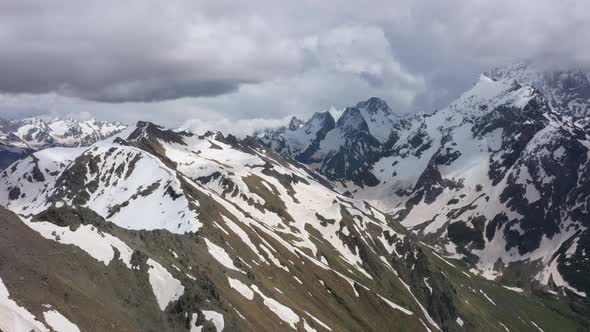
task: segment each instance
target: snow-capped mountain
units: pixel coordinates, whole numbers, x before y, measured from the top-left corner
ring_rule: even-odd
[[[311,119],[301,126],[291,126],[274,130],[267,130],[262,135],[258,135],[261,141],[275,151],[301,162],[312,165],[315,169],[321,169],[322,173],[332,179],[352,179],[361,186],[364,182],[373,183],[373,177],[366,178],[366,166],[374,160],[376,152],[380,150],[382,145],[389,141],[394,127],[398,126],[402,117],[391,110],[385,101],[374,97],[346,109],[336,122],[329,112],[319,112],[314,114]]]
[[[495,68],[486,75],[495,80],[514,80],[520,84],[529,85],[542,92],[552,107],[559,109],[561,113],[572,116],[576,120],[586,120],[590,112],[590,80],[587,72],[577,69],[548,69],[538,64],[528,61],[521,61],[502,67]]]
[[[397,123],[401,116],[395,113],[394,113],[384,100],[374,97],[372,97],[365,101],[359,102],[355,107],[360,113],[367,124],[369,132],[382,143],[386,142],[389,138],[391,132],[391,128]]]
[[[61,119],[57,118],[49,120],[34,117],[21,120],[12,121],[2,120],[3,124],[0,127],[0,136],[3,141],[6,140],[14,145],[28,148],[39,149],[54,146],[87,146],[112,135],[126,128],[123,124],[116,122],[98,121],[94,119],[82,121],[71,119]],[[10,137],[14,137],[11,141]]]
[[[55,146],[87,146],[101,140],[109,137],[117,133],[126,128],[123,124],[116,122],[98,121],[94,119],[90,120],[80,121],[72,119],[62,119],[56,118],[49,120],[34,117],[21,120],[11,120],[0,119],[0,170],[11,164],[11,163],[28,155],[33,151]]]
[[[0,174],[0,212],[3,224],[0,240],[0,329],[9,330],[15,326],[36,331],[60,330],[63,325],[75,330],[180,331],[493,331],[584,330],[590,326],[587,316],[562,304],[572,300],[552,293],[537,297],[528,289],[508,288],[467,271],[467,264],[443,257],[371,203],[341,195],[329,181],[306,166],[266,148],[255,139],[239,140],[216,133],[201,135],[172,131],[141,121],[134,127],[87,147],[58,147],[45,149],[13,164]],[[359,139],[347,134],[356,133],[378,145],[380,140],[367,133],[370,127],[358,108],[349,108],[322,140],[334,131],[347,140]],[[291,133],[307,127],[317,137],[324,126],[292,121]],[[329,127],[330,116],[314,120]],[[513,90],[505,95],[507,101],[519,95]]]
[[[590,132],[584,124],[588,116],[587,77],[579,71],[540,72],[536,67],[520,63],[483,74],[475,85],[447,107],[430,114],[421,114],[395,120],[386,135],[384,130],[378,135],[369,124],[370,118],[358,111],[359,106],[347,109],[337,123],[348,123],[330,130],[320,142],[318,151],[331,151],[326,153],[315,153],[316,159],[309,165],[334,181],[338,191],[351,197],[366,200],[377,207],[392,214],[395,219],[441,252],[462,259],[472,267],[472,271],[486,277],[522,286],[535,284],[584,298],[590,293],[589,267],[590,237],[590,166],[589,162]],[[275,137],[268,135],[260,139],[272,149]]]
[[[319,112],[315,114],[306,122],[293,117],[290,122],[288,127],[282,127],[275,130],[267,130],[262,137],[270,144],[272,149],[284,155],[297,160],[308,163],[312,163],[315,161],[314,156],[319,148],[319,142],[323,140],[328,132],[335,128],[336,123],[332,115],[327,112]]]

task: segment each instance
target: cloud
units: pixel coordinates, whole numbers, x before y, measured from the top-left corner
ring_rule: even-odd
[[[154,102],[166,100],[176,99],[189,96],[196,97],[207,97],[220,95],[236,91],[240,83],[245,83],[245,82],[217,80],[202,81],[196,80],[163,80],[152,79],[140,81],[117,83],[98,90],[80,91],[75,87],[63,86],[58,89],[59,94],[75,97],[79,97],[90,100],[109,103],[136,102]]]
[[[298,42],[306,64],[301,70],[295,73],[257,82],[245,82],[238,87],[220,83],[220,89],[228,87],[227,93],[215,94],[217,86],[205,84],[204,88],[212,89],[210,95],[199,98],[183,98],[183,91],[194,86],[189,84],[185,87],[175,81],[152,81],[128,85],[118,85],[106,91],[98,91],[88,100],[81,99],[71,91],[61,91],[42,94],[0,95],[0,111],[3,105],[10,108],[20,105],[36,105],[49,113],[69,114],[78,111],[90,112],[106,118],[129,123],[133,123],[139,119],[155,121],[170,126],[177,126],[187,119],[199,119],[199,123],[209,121],[222,125],[217,118],[237,120],[246,119],[283,119],[291,115],[298,115],[304,118],[317,111],[326,110],[333,106],[341,109],[374,95],[383,97],[396,109],[401,112],[411,106],[415,98],[426,89],[424,79],[405,70],[391,52],[391,45],[380,28],[366,25],[337,26],[322,33],[302,36]]]
[[[554,63],[566,68],[578,67],[587,68],[590,63],[590,45],[584,41],[587,29],[590,28],[590,17],[586,14],[590,8],[590,2],[579,0],[557,2],[549,0],[538,0],[513,1],[505,0],[491,1],[477,0],[468,2],[457,0],[434,1],[419,0],[405,3],[400,19],[382,23],[384,31],[394,47],[393,51],[402,64],[411,72],[421,73],[426,79],[428,90],[426,94],[417,98],[415,108],[428,110],[443,106],[472,84],[479,72],[485,71],[492,67],[520,60],[531,59],[537,62]]]
[[[235,120],[224,118],[217,118],[219,119],[205,121],[200,119],[189,119],[176,129],[189,131],[194,133],[201,134],[205,133],[209,131],[214,132],[221,132],[224,134],[231,134],[239,138],[243,138],[257,131],[269,128],[276,128],[284,125],[289,122],[289,118],[279,119],[270,119],[258,118]]]
[[[239,84],[270,79],[296,71],[301,62],[297,50],[262,19],[255,15],[209,16],[206,7],[196,7],[189,1],[171,1],[164,3],[152,1],[127,1],[123,3],[113,0],[82,2],[72,0],[61,0],[50,2],[36,2],[32,1],[4,2],[0,3],[0,44],[5,46],[0,56],[0,90],[9,93],[44,93],[55,92],[91,100],[113,102],[138,101],[153,101],[183,97],[211,96],[235,91]]]
[[[590,2],[581,0],[465,1],[454,0],[342,1],[285,1],[255,0],[244,2],[224,0],[117,1],[113,0],[91,1],[64,0],[46,1],[0,1],[0,114],[42,113],[63,114],[90,112],[101,118],[132,122],[141,118],[176,126],[193,117],[202,121],[260,119],[282,119],[291,114],[306,116],[333,106],[339,109],[374,95],[384,98],[398,112],[429,111],[442,107],[471,85],[481,72],[500,64],[528,58],[562,66],[588,67],[590,63],[590,45],[586,41],[586,32],[590,27]]]

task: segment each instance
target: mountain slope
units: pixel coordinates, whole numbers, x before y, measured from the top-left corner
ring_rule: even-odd
[[[11,211],[0,210],[4,226],[0,243],[0,278],[5,287],[0,314],[18,323],[46,330],[55,317],[64,317],[81,330],[109,329],[139,331],[181,330],[254,331],[378,331],[389,330],[460,331],[465,330],[502,331],[506,328],[519,331],[554,330],[574,331],[589,327],[586,318],[552,296],[541,298],[507,289],[468,272],[460,262],[451,263],[418,241],[399,224],[368,203],[338,194],[325,179],[303,166],[262,147],[253,140],[240,141],[217,134],[196,135],[166,130],[151,123],[140,122],[137,126],[87,148],[52,148],[38,152],[12,165],[0,175],[0,202]],[[28,244],[21,252],[21,238]],[[96,310],[107,302],[108,310]]]

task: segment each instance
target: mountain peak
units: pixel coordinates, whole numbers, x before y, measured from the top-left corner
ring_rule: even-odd
[[[304,130],[308,134],[313,134],[321,130],[321,131],[326,132],[331,130],[336,127],[336,122],[330,112],[327,111],[323,112],[317,112],[303,125],[300,128]]]
[[[344,131],[358,130],[365,131],[369,130],[367,123],[361,112],[358,108],[354,107],[347,107],[336,123],[336,127]]]
[[[400,116],[393,112],[384,100],[377,97],[372,97],[364,101],[359,102],[354,108],[358,109],[366,121],[369,129],[370,133],[382,143],[386,142],[395,126],[395,124],[400,118]]]
[[[329,124],[327,123],[334,122],[335,124],[335,121],[333,117],[329,111],[325,111],[323,112],[318,112],[314,113],[312,117],[308,122],[308,123],[313,121],[314,122],[321,122]]]
[[[573,117],[584,122],[588,122],[587,118],[590,113],[590,80],[588,74],[577,68],[567,68],[554,66],[550,66],[530,61],[520,61],[508,65],[495,68],[486,73],[492,80],[508,80],[515,81],[522,85],[529,85],[538,90],[546,97],[552,108],[558,109],[565,114]]]
[[[391,109],[388,105],[384,100],[377,97],[371,97],[364,101],[359,102],[355,107],[361,110],[365,109],[369,114],[374,114],[380,112],[384,112],[387,116],[393,113]]]
[[[151,122],[145,121],[138,121],[136,125],[136,129],[129,135],[128,140],[157,139],[167,142],[173,142],[178,144],[185,145],[185,143],[182,137],[184,133],[179,133],[172,130],[166,129],[162,127]]]
[[[289,122],[288,129],[292,131],[296,130],[300,128],[304,125],[304,121],[300,119],[295,116],[293,116]]]

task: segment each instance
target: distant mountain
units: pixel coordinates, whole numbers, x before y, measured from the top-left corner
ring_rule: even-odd
[[[59,119],[45,120],[41,118],[28,118],[21,120],[11,120],[0,119],[0,169],[3,169],[16,160],[28,155],[34,151],[49,147],[60,146],[87,146],[101,140],[109,137],[127,127],[121,123],[92,120],[81,121],[70,119]]]
[[[94,119],[82,121],[71,119],[61,119],[57,118],[50,120],[45,120],[41,118],[27,118],[27,119],[11,121],[5,120],[1,120],[0,131],[0,138],[3,142],[7,142],[24,147],[35,149],[39,149],[54,146],[87,146],[112,135],[126,128],[123,124],[116,122],[98,121]]]
[[[577,69],[554,69],[546,68],[529,61],[522,61],[506,66],[496,68],[490,71],[486,75],[495,80],[512,80],[524,85],[530,85],[542,93],[553,108],[557,109],[563,114],[571,116],[576,120],[584,122],[587,126],[587,120],[590,113],[590,78],[587,72]]]
[[[303,162],[310,163],[314,162],[314,155],[319,148],[319,142],[323,140],[328,132],[335,128],[335,120],[328,111],[315,113],[312,118],[305,122],[294,117],[291,120],[288,127],[267,130],[261,137],[276,151],[286,156]]]
[[[362,178],[367,175],[365,166],[372,162],[382,145],[389,141],[393,128],[397,126],[402,117],[391,110],[384,100],[373,97],[352,107],[348,107],[336,122],[329,112],[316,113],[304,125],[297,127],[279,128],[275,130],[270,129],[258,136],[263,143],[276,151],[303,163],[312,165],[331,179],[352,179],[361,186],[364,182],[374,183],[374,178]]]
[[[585,300],[590,292],[590,267],[587,254],[590,250],[590,128],[588,124],[590,106],[588,76],[580,70],[549,71],[528,63],[519,63],[484,73],[475,85],[447,107],[432,113],[403,117],[395,116],[383,102],[373,98],[347,109],[334,127],[312,143],[316,147],[312,160],[294,157],[332,180],[337,190],[350,197],[366,200],[387,212],[421,239],[445,255],[461,259],[471,267],[474,273],[521,287],[530,287],[562,292]],[[291,141],[286,134],[277,132],[259,137],[262,143],[280,153],[290,150]],[[298,150],[307,150],[311,145],[298,145]],[[281,149],[275,149],[277,140],[283,141]]]
[[[340,195],[329,181],[306,166],[270,150],[251,137],[242,141],[219,133],[193,134],[168,130],[151,123],[141,123],[86,148],[60,147],[44,149],[11,165],[0,174],[0,221],[0,328],[9,330],[16,325],[24,330],[45,331],[65,326],[74,331],[345,331],[537,331],[580,331],[590,326],[585,306],[564,296],[532,292],[531,288],[507,288],[469,272],[467,263],[445,258],[370,203]],[[284,133],[298,133],[310,142],[329,140],[332,132],[358,152],[355,141],[378,146],[381,142],[373,136],[360,108],[349,108],[335,124],[329,113],[315,116],[313,121],[284,128]],[[324,155],[328,158],[357,153],[339,148]]]

